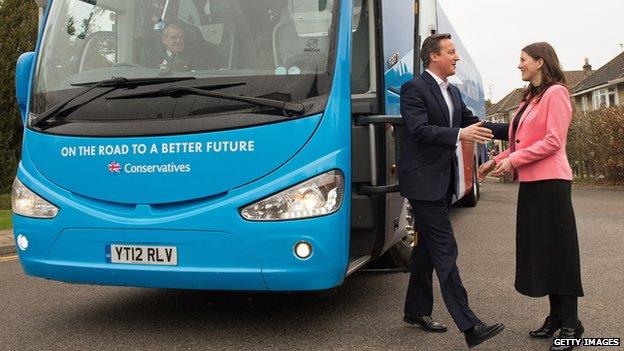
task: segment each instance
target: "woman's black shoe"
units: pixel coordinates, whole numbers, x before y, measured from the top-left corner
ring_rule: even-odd
[[[551,318],[553,317],[548,316],[545,321],[542,327],[536,330],[529,332],[529,335],[534,338],[544,338],[544,339],[552,337],[556,331],[560,329],[562,324],[562,320],[556,319]]]
[[[580,322],[577,328],[562,327],[560,332],[556,339],[580,339],[584,332],[584,328]],[[553,345],[550,349],[552,351],[568,351],[572,350],[575,346],[557,346]]]

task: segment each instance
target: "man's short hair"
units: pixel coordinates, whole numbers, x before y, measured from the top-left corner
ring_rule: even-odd
[[[424,67],[426,68],[429,66],[431,59],[431,54],[433,53],[440,54],[441,49],[440,44],[441,41],[447,39],[451,39],[451,34],[447,33],[438,33],[430,36],[425,39],[422,45],[420,53],[420,57],[423,62]]]

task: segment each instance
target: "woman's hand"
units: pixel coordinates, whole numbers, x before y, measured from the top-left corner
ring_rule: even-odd
[[[513,167],[509,158],[504,158],[506,159],[501,160],[496,166],[492,174],[492,175],[497,177],[502,175],[506,173],[511,173]]]
[[[477,172],[478,180],[483,181],[487,175],[488,174],[495,168],[496,164],[495,160],[490,160],[484,163],[479,167]]]

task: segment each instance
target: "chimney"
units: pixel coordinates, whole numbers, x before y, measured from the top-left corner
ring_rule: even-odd
[[[587,76],[591,74],[592,72],[592,67],[589,63],[589,62],[588,58],[585,58],[585,63],[583,67],[584,75]]]

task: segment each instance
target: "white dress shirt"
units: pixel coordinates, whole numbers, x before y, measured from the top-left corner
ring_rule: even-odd
[[[454,105],[452,99],[450,95],[449,87],[450,83],[443,80],[430,70],[426,69],[426,73],[427,72],[435,79],[440,89],[445,101],[449,111],[449,119],[450,125],[452,128],[453,123]],[[456,144],[459,144],[459,132],[458,132]]]

